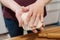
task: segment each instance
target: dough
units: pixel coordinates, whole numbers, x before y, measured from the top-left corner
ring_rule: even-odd
[[[23,25],[23,29],[26,30],[32,30],[30,27],[25,25],[25,23],[28,13],[23,13],[21,17],[24,23]],[[38,29],[39,28],[43,25],[42,24],[39,20],[39,22],[36,28]]]

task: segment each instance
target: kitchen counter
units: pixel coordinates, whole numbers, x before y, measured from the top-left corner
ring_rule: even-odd
[[[60,39],[55,39],[43,38],[39,37],[37,34],[31,33],[33,34],[22,35],[24,36],[19,36],[8,39],[6,40],[60,40]],[[59,26],[55,27],[46,28],[46,32],[49,33],[60,33],[60,26],[58,27]]]

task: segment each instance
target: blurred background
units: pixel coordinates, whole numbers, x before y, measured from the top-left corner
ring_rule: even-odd
[[[47,15],[44,19],[46,26],[49,27],[56,26],[56,27],[60,26],[60,0],[52,0],[47,6],[46,4]],[[1,2],[0,5],[0,40],[3,40],[11,37],[9,36],[8,31],[5,25],[3,15]]]

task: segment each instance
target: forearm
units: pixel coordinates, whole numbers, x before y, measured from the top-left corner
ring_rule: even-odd
[[[15,12],[15,11],[21,7],[21,6],[17,4],[14,0],[0,0],[0,1],[2,4],[10,9]]]

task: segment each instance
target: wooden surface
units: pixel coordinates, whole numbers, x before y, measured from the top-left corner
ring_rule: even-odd
[[[24,36],[19,36],[12,38],[6,40],[60,40],[60,39],[53,39],[43,38],[39,38],[38,34],[37,34],[31,33],[33,34],[22,35]],[[47,27],[46,32],[51,33],[60,33],[60,27],[50,27],[52,28],[48,28]]]

